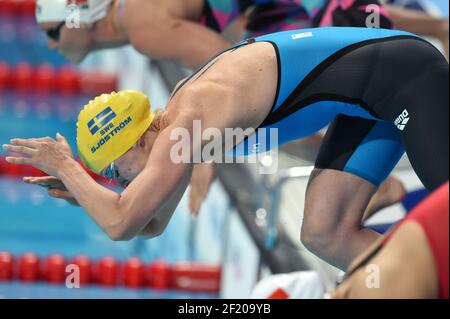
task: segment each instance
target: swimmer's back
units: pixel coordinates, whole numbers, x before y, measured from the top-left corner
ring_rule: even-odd
[[[276,52],[271,44],[266,42],[240,46],[228,50],[212,59],[177,87],[173,94],[168,106],[172,110],[177,113],[191,103],[183,103],[184,98],[193,101],[196,109],[202,118],[206,127],[221,127],[221,123],[226,122],[227,127],[256,128],[262,123],[269,113],[275,99],[278,73]],[[229,103],[224,102],[228,99]]]

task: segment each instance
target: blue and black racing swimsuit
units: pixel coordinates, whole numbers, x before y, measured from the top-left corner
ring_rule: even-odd
[[[356,175],[376,185],[384,181],[396,165],[406,150],[414,169],[426,187],[432,191],[448,180],[448,111],[449,107],[448,88],[448,62],[438,50],[422,38],[406,32],[380,29],[354,28],[320,28],[281,32],[247,40],[230,49],[234,50],[256,42],[268,42],[272,44],[278,56],[277,97],[270,113],[259,128],[276,128],[278,132],[278,146],[308,136],[331,124],[329,128],[316,162],[316,168],[340,170]]]

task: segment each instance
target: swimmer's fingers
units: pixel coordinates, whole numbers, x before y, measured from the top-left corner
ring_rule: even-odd
[[[23,165],[32,165],[33,161],[31,158],[15,157],[6,157],[5,160],[9,163]]]
[[[48,191],[49,196],[60,199],[64,199],[65,200],[71,204],[75,206],[80,206],[79,204],[69,191],[50,188]]]
[[[56,140],[61,143],[69,150],[70,156],[73,156],[71,150],[70,146],[65,137],[63,136],[58,132],[56,135]]]
[[[69,199],[73,198],[69,192],[67,191],[60,190],[51,188],[49,189],[48,190],[48,194],[53,197],[55,198],[64,199]]]
[[[12,146],[20,146],[35,149],[35,152],[28,152],[30,157],[7,157],[6,161],[16,164],[22,164],[31,165],[51,176],[58,176],[58,172],[62,165],[72,158],[73,158],[71,150],[65,139],[58,133],[57,137],[58,141],[50,139],[49,141],[38,141],[34,139],[24,140],[26,139],[15,139],[11,140],[12,145],[7,145],[3,147],[8,150],[20,151],[21,150],[12,148]]]
[[[2,149],[12,152],[20,154],[29,155],[33,156],[38,152],[39,146],[43,143],[48,143],[54,141],[51,137],[46,137],[44,138],[21,139],[19,138],[11,139],[10,142],[12,144],[4,144]],[[64,139],[65,144],[68,145],[64,137],[60,136],[60,138]]]
[[[46,176],[42,177],[24,177],[23,180],[26,183],[41,186],[45,188],[54,188],[66,190],[65,186],[64,185],[61,180],[52,176]]]
[[[190,213],[194,216],[197,216],[200,210],[203,201],[204,201],[205,196],[206,195],[202,194],[202,190],[201,190],[203,186],[201,185],[202,181],[197,178],[193,175],[194,178],[192,178],[190,183],[189,198],[189,202],[188,204]],[[195,168],[194,170],[194,174],[195,174]]]
[[[35,138],[31,139],[31,140],[39,142],[50,142],[54,140],[50,137],[45,137],[43,138]]]
[[[196,216],[199,212],[203,203],[207,197],[210,187],[215,177],[215,170],[213,164],[209,163],[204,163],[195,166],[191,179],[190,183],[189,204],[189,209],[192,215]]]
[[[3,144],[3,149],[10,152],[19,154],[28,155],[32,156],[32,155],[36,154],[37,150],[26,146],[20,146],[5,144],[4,146]]]
[[[207,197],[209,189],[209,185],[205,188],[194,190],[191,189],[189,205],[191,214],[196,217],[199,213],[203,204]]]
[[[33,177],[24,177],[23,180],[24,181],[31,184],[44,183],[49,183],[58,184],[62,183],[60,179],[57,178],[52,176],[47,176],[35,177],[31,176]]]
[[[19,154],[33,156],[37,154],[37,147],[39,146],[39,142],[35,140],[29,139],[11,139],[11,144],[7,144],[3,145],[3,149],[7,151]],[[14,157],[10,156],[5,158],[7,162],[15,164],[22,164],[29,165],[33,162],[31,158],[19,157]]]
[[[58,132],[56,135],[56,140],[64,144],[69,145],[65,137],[63,136]]]
[[[198,196],[195,191],[191,187],[189,194],[189,209],[190,213],[194,216],[197,216],[199,212],[201,204],[201,201],[198,200]]]
[[[30,148],[36,149],[42,141],[39,141],[35,139],[25,139],[15,138],[10,141],[11,144],[17,146],[22,146]]]

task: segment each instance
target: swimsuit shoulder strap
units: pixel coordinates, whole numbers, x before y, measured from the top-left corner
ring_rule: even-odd
[[[231,47],[224,50],[220,52],[211,58],[195,71],[180,84],[172,94],[170,98],[171,101],[174,97],[180,90],[185,84],[202,71],[206,66],[226,52],[234,51],[244,46],[255,42],[256,41],[252,38],[253,39],[248,39],[240,42]]]

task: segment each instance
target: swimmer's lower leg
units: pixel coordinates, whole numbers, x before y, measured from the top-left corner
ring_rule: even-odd
[[[402,200],[403,200],[407,192],[404,186],[401,181],[391,175],[379,188],[376,194],[372,198],[366,210],[363,218],[363,222],[367,221],[370,218],[376,213],[381,210],[392,205],[396,204]]]

